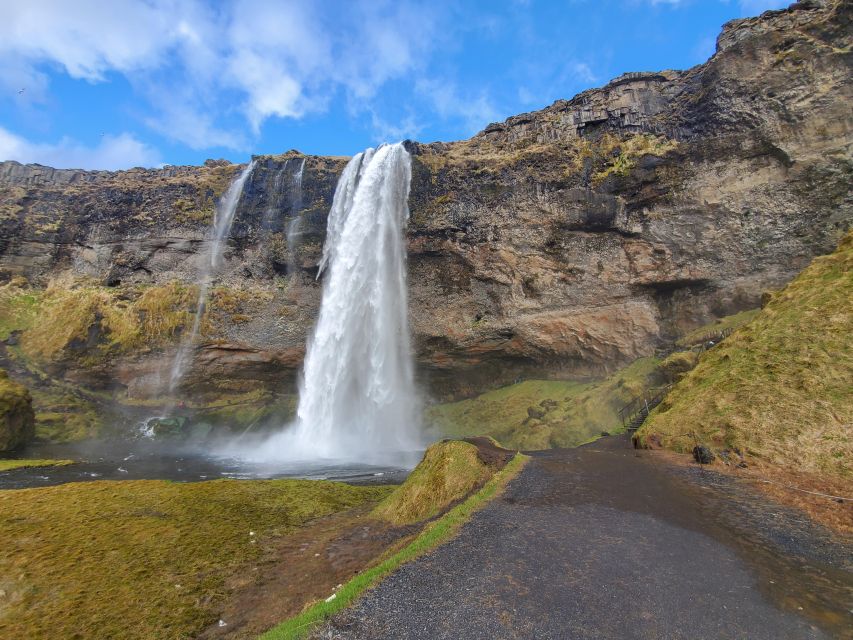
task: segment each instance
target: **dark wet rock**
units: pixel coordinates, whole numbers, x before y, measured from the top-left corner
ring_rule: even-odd
[[[546,409],[538,407],[528,407],[527,412],[530,419],[538,420],[542,418],[546,415],[547,411]]]
[[[696,462],[700,464],[711,464],[715,459],[715,455],[711,449],[703,445],[698,445],[693,448],[692,453]]]
[[[30,393],[24,386],[12,381],[4,370],[0,369],[0,451],[11,451],[22,447],[33,439],[35,418]]]

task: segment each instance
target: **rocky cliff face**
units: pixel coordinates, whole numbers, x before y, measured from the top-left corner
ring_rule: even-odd
[[[624,74],[604,87],[488,127],[469,141],[408,145],[414,157],[408,236],[411,316],[422,378],[436,395],[461,394],[528,374],[581,378],[603,375],[709,319],[759,305],[761,293],[784,285],[816,255],[831,251],[852,221],[851,4],[843,1],[808,2],[725,25],[711,60],[690,70]],[[175,281],[192,283],[207,245],[214,202],[240,168],[226,163],[118,172],[62,171],[8,162],[0,164],[0,269],[42,288],[56,278],[86,278],[131,303],[141,290]],[[196,363],[185,383],[190,387],[285,387],[294,380],[319,300],[319,285],[314,279],[335,182],[347,159],[290,154],[258,158],[239,205],[220,286],[242,295],[214,297]],[[180,329],[146,348],[108,349],[96,363],[61,349],[50,358],[53,373],[97,386],[115,385],[129,397],[156,395]],[[91,346],[111,340],[109,331],[86,333]]]

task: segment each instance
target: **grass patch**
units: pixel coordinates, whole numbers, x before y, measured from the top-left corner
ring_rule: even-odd
[[[641,396],[644,391],[661,383],[662,379],[656,358],[642,358],[602,381],[588,383],[536,380],[523,382],[487,392],[475,398],[431,407],[427,411],[428,420],[440,430],[450,436],[489,435],[510,448],[527,450],[575,446],[589,441],[605,431],[611,433],[621,430],[619,410],[628,403]]]
[[[35,436],[37,440],[48,442],[66,442],[77,441],[98,436],[102,433],[108,420],[102,408],[60,384],[53,384],[31,389],[35,414]]]
[[[853,472],[853,440],[850,435],[853,418],[853,275],[853,233],[847,235],[835,253],[818,258],[784,289],[774,295],[759,313],[715,348],[702,354],[698,365],[678,383],[637,434],[643,444],[657,443],[678,451],[688,451],[698,442],[717,448],[738,449],[748,456],[803,472],[849,479]]]
[[[392,489],[385,487],[356,487],[334,482],[294,480],[245,481],[220,480],[196,483],[173,483],[162,481],[101,481],[0,492],[0,587],[6,594],[0,601],[0,638],[191,638],[217,619],[217,612],[225,596],[225,578],[240,572],[249,572],[261,558],[266,544],[312,519],[383,498]]]
[[[377,506],[372,515],[397,525],[410,524],[431,518],[443,511],[447,506],[469,494],[472,490],[486,482],[492,473],[488,466],[479,459],[477,446],[460,440],[434,443],[427,449],[422,460],[408,477],[405,482]]]
[[[677,141],[669,139],[664,136],[658,136],[642,133],[621,138],[613,134],[607,133],[601,139],[597,149],[600,155],[608,159],[602,168],[592,175],[592,183],[598,185],[611,175],[626,176],[635,168],[638,159],[648,155],[661,157],[678,147]]]
[[[0,459],[0,472],[23,468],[54,466],[65,466],[76,463],[72,460],[62,459]]]
[[[376,566],[359,574],[336,592],[334,599],[315,603],[300,615],[286,621],[262,635],[260,640],[293,640],[304,637],[316,626],[337,612],[347,607],[367,589],[373,586],[404,563],[412,560],[436,547],[451,538],[472,515],[503,490],[507,483],[519,473],[528,459],[519,453],[479,491],[431,524],[411,543]]]
[[[31,290],[24,287],[18,282],[14,281],[0,287],[0,340],[6,340],[13,331],[24,330],[32,326],[37,314],[40,300],[40,292],[36,290]]]

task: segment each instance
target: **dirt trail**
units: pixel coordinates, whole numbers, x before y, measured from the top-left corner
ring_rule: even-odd
[[[657,639],[744,638],[769,640],[848,637],[853,626],[853,546],[797,515],[711,472],[676,467],[649,460],[650,454],[631,450],[623,438],[608,438],[582,448],[538,453],[501,497],[474,516],[455,539],[400,569],[316,634],[316,638],[417,638]]]

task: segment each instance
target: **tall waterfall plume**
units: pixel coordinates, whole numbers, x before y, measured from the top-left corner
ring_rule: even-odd
[[[216,206],[214,216],[213,235],[205,261],[199,271],[198,282],[199,292],[193,324],[190,332],[184,335],[172,364],[169,381],[169,392],[173,393],[182,379],[187,367],[190,363],[194,343],[199,333],[208,298],[211,280],[215,277],[221,262],[225,244],[230,233],[237,207],[246,182],[253,170],[255,164],[254,160],[247,165],[230,185]]]
[[[407,312],[406,259],[404,238],[411,173],[411,158],[401,143],[369,149],[355,156],[348,164],[338,182],[327,224],[327,234],[321,266],[324,281],[319,317],[308,345],[295,424],[263,445],[259,457],[270,459],[303,459],[324,458],[368,461],[385,460],[392,454],[413,450],[419,446],[418,416]]]

